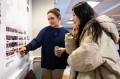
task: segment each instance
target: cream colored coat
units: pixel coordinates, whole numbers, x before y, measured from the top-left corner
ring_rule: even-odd
[[[74,79],[75,75],[75,71],[79,71],[79,73],[77,77],[77,79],[120,79],[120,58],[115,46],[114,40],[116,42],[117,42],[119,36],[117,31],[116,26],[113,22],[113,20],[109,18],[109,17],[105,15],[102,15],[96,18],[96,19],[103,27],[106,31],[112,34],[114,41],[111,38],[111,37],[106,34],[106,32],[102,31],[102,35],[101,38],[99,38],[97,43],[96,43],[92,40],[92,36],[85,33],[85,34],[82,39],[80,46],[81,47],[76,48],[75,41],[75,37],[74,39],[70,33],[68,33],[66,34],[65,41],[66,50],[68,54],[70,54],[68,58],[68,63],[71,69],[70,74],[70,79]]]

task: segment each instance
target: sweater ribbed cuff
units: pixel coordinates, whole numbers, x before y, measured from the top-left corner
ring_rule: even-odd
[[[25,54],[27,54],[31,49],[32,45],[30,44],[27,45],[23,47],[27,48],[26,49]]]

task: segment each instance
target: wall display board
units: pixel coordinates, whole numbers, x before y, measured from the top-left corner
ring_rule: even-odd
[[[25,45],[29,42],[29,39],[31,35],[31,9],[30,0],[0,0],[0,79],[6,79],[7,74],[8,75],[23,64],[27,62],[26,59],[28,58],[24,57],[21,57],[21,56],[18,51],[19,48]]]

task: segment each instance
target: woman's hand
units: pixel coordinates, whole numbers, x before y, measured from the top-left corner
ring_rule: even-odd
[[[55,55],[57,56],[61,56],[63,52],[64,53],[66,50],[66,48],[63,48],[61,47],[55,50]]]
[[[26,47],[23,47],[19,48],[18,53],[19,51],[21,56],[27,55],[26,54]]]
[[[79,27],[80,26],[74,26],[71,32],[70,32],[73,37],[76,38],[78,33]]]

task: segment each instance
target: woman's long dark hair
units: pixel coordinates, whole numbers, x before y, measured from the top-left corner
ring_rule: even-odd
[[[88,22],[94,18],[95,18],[95,13],[93,9],[92,9],[90,5],[87,4],[87,2],[83,1],[78,3],[72,8],[72,10],[78,18],[79,18],[80,22],[79,28],[78,35],[76,42],[77,47],[79,47],[80,39],[81,37],[82,39],[81,35],[81,33],[83,37],[84,33],[82,33],[85,26]],[[102,32],[100,28],[100,24],[96,21],[93,21],[93,23],[91,23],[89,29],[92,28],[92,33],[94,42],[95,41],[97,41],[98,37],[100,37]]]

